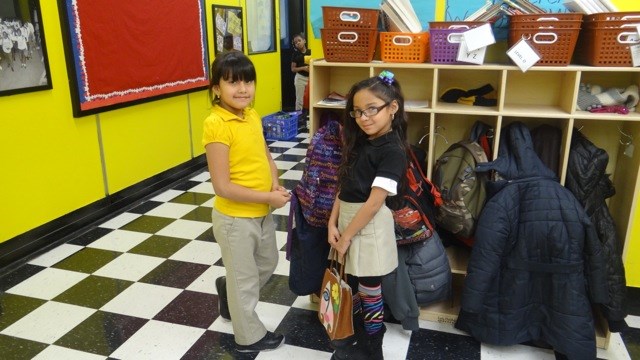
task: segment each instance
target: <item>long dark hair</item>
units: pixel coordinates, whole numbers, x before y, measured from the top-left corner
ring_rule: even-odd
[[[353,102],[355,94],[363,90],[368,90],[387,104],[395,100],[398,105],[398,109],[394,116],[391,126],[394,134],[399,137],[404,152],[407,153],[408,143],[406,134],[407,128],[407,117],[404,106],[404,99],[400,85],[397,80],[387,78],[383,80],[381,77],[375,76],[361,81],[353,85],[348,94],[343,123],[342,136],[343,145],[342,150],[342,161],[339,172],[340,179],[347,179],[350,167],[357,155],[358,149],[367,142],[368,136],[358,125],[355,120],[348,114],[354,110]],[[403,189],[406,182],[403,175],[399,184],[399,189]]]
[[[219,102],[219,98],[213,93],[213,85],[220,85],[220,80],[231,81],[256,81],[257,79],[255,68],[251,60],[243,53],[239,51],[231,51],[218,54],[211,65],[209,89],[209,94],[212,104],[215,104]]]

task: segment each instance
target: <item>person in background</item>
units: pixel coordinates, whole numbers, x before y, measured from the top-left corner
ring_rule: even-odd
[[[234,50],[233,37],[234,36],[230,33],[226,33],[223,38],[223,52],[226,52]]]
[[[292,41],[293,48],[293,52],[291,64],[291,71],[296,74],[294,78],[295,94],[296,95],[295,110],[299,111],[303,110],[303,102],[304,92],[309,80],[309,66],[305,61],[305,56],[311,56],[311,50],[306,47],[306,41],[303,34],[300,33],[295,35]]]
[[[226,276],[218,278],[215,283],[219,297],[219,311],[222,318],[232,322],[237,352],[255,352],[275,349],[284,343],[284,335],[267,331],[255,310],[259,300],[260,290],[268,281],[276,268],[279,259],[275,233],[275,226],[270,208],[282,208],[290,199],[290,193],[278,183],[278,171],[263,136],[261,118],[251,106],[255,94],[256,72],[252,61],[240,51],[232,51],[217,55],[211,66],[210,92],[213,106],[211,113],[204,121],[202,142],[206,150],[207,162],[215,195],[212,213],[213,234],[221,250]]]
[[[382,71],[380,75],[361,81],[352,87],[347,98],[345,121],[343,125],[343,136],[342,161],[339,172],[339,190],[328,222],[328,243],[341,257],[345,256],[345,273],[354,292],[353,305],[355,335],[345,341],[332,341],[334,349],[333,359],[363,359],[374,360],[383,359],[382,343],[386,329],[383,322],[384,312],[381,283],[383,276],[392,272],[398,265],[397,251],[392,213],[386,203],[389,197],[395,197],[406,185],[405,175],[407,167],[406,150],[408,146],[406,135],[407,121],[404,109],[404,101],[399,84],[390,71]]]

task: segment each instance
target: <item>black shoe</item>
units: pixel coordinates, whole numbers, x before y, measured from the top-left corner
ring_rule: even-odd
[[[285,339],[284,335],[280,334],[276,334],[272,332],[268,331],[262,339],[255,343],[250,345],[242,345],[236,344],[236,350],[239,352],[256,352],[269,350],[273,350],[279,347],[283,344]]]
[[[231,316],[229,311],[227,294],[226,285],[226,276],[221,276],[216,279],[215,284],[218,294],[218,307],[219,313],[222,318],[227,321],[231,321]]]

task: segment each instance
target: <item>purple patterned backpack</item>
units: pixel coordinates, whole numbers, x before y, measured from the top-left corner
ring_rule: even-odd
[[[330,118],[317,132],[312,138],[306,154],[306,166],[301,179],[295,190],[304,217],[310,225],[318,227],[326,227],[329,219],[338,188],[338,171],[341,160],[341,138],[339,121]]]

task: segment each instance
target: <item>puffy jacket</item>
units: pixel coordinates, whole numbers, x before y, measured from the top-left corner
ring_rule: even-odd
[[[434,231],[432,237],[423,242],[400,246],[398,248],[398,267],[392,272],[382,277],[382,285],[384,301],[389,307],[394,318],[401,321],[404,330],[419,330],[419,324],[420,306],[425,306],[451,298],[452,288],[452,273],[446,252],[438,233]]]
[[[469,260],[461,302],[461,311],[455,326],[469,333],[480,341],[498,345],[511,345],[536,340],[545,342],[570,359],[596,359],[595,331],[591,303],[607,302],[605,256],[594,228],[583,208],[572,193],[558,182],[553,172],[544,165],[534,152],[529,130],[521,123],[515,122],[503,130],[499,148],[499,156],[495,161],[479,165],[477,171],[495,170],[503,180],[490,183],[488,190],[490,196],[481,214],[475,234],[476,241]]]
[[[614,332],[618,332],[628,327],[623,319],[627,316],[626,305],[626,281],[621,248],[614,222],[605,200],[615,194],[614,186],[606,173],[606,169],[609,158],[605,150],[597,147],[578,131],[574,131],[571,142],[566,182],[565,186],[573,193],[583,206],[595,227],[607,260],[607,279],[609,295],[609,301],[601,306],[602,312],[609,324],[609,329]]]

